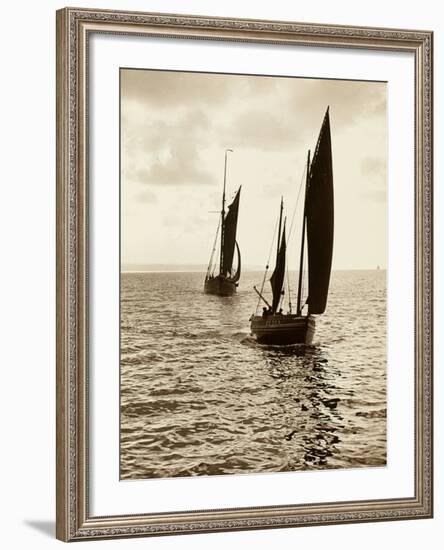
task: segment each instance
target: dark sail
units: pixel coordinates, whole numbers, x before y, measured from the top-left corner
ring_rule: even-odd
[[[284,280],[286,259],[286,247],[285,226],[285,222],[284,224],[281,242],[277,256],[276,266],[270,279],[272,290],[273,297],[272,304],[272,311],[274,314],[277,310],[282,294],[282,289]]]
[[[232,203],[228,207],[228,213],[227,213],[224,221],[223,236],[223,256],[222,275],[227,276],[231,276],[231,273],[233,261],[234,251],[236,243],[236,234],[238,215],[240,193],[241,189],[240,187]]]
[[[334,207],[331,139],[329,113],[327,109],[318,139],[311,166],[307,194],[306,213],[308,252],[308,297],[309,313],[320,314],[325,311],[329,285],[332,259],[333,243]]]

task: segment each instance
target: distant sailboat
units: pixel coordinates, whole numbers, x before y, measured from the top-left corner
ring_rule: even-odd
[[[228,207],[228,212],[225,211],[225,204],[227,165],[227,154],[233,150],[227,149],[225,153],[224,178],[221,215],[215,242],[208,267],[204,285],[204,289],[205,293],[223,296],[229,296],[235,293],[241,273],[241,259],[240,250],[236,238],[237,225],[241,186],[238,190],[233,201]],[[217,244],[219,230],[220,228],[220,247],[219,268],[217,274],[215,274],[217,266],[213,264],[213,259]],[[234,269],[234,254],[236,250],[237,256],[237,265]]]
[[[281,200],[277,246],[276,266],[270,279],[273,297],[271,305],[255,287],[255,290],[267,307],[264,307],[262,316],[254,315],[250,318],[252,333],[260,343],[277,345],[301,343],[310,344],[314,336],[315,326],[314,314],[322,314],[326,307],[332,262],[334,213],[332,160],[329,109],[327,108],[311,164],[310,163],[310,150],[308,154],[299,272],[297,306],[295,315],[291,310],[285,315],[280,308],[283,292],[287,247],[286,243],[285,224],[281,232],[282,222],[283,204]],[[302,304],[302,285],[305,237],[307,232],[308,266],[308,297]],[[303,311],[307,304],[308,310],[304,315]]]

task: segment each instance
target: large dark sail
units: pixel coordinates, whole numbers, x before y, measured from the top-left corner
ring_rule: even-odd
[[[240,187],[232,203],[228,207],[228,212],[225,217],[223,231],[223,250],[221,275],[227,276],[231,276],[231,272],[233,263],[234,252],[236,244],[236,235],[238,215],[240,194],[241,188]]]
[[[320,314],[324,312],[326,307],[332,260],[334,212],[333,182],[331,140],[329,113],[328,107],[327,109],[321,129],[311,165],[307,194],[306,213],[308,252],[308,299],[309,313]]]
[[[277,310],[282,294],[282,289],[284,280],[286,260],[286,247],[285,226],[285,222],[284,225],[281,242],[277,256],[276,265],[270,280],[271,285],[272,289],[273,298],[272,303],[272,311],[274,314]]]

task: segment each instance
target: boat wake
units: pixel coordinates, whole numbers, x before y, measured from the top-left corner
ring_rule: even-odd
[[[289,355],[301,356],[312,353],[315,346],[303,344],[289,344],[285,345],[279,344],[274,345],[268,344],[263,344],[258,342],[255,337],[241,333],[235,335],[240,343],[245,346],[265,351],[267,350],[279,353],[282,355],[291,356]]]
[[[257,342],[255,338],[245,333],[237,333],[235,336],[238,341],[243,345],[250,347],[257,347]]]

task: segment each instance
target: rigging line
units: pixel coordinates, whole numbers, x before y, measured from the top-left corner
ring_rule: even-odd
[[[260,294],[263,294],[263,290],[265,285],[267,273],[269,266],[275,238],[278,224],[278,220],[277,219],[275,224],[272,241],[270,247],[268,258],[265,270],[263,279],[261,285]],[[256,308],[256,314],[257,314],[259,307],[261,299],[259,296]]]
[[[218,235],[221,223],[221,221],[219,218],[219,222],[218,224],[215,238],[212,251],[210,258],[210,260],[207,271],[207,276],[210,274],[212,266],[214,254],[216,250],[217,244]]]
[[[290,281],[288,265],[287,263],[286,276],[287,274],[287,280],[288,296],[289,310],[290,314],[292,312],[291,295]]]
[[[301,180],[295,205],[292,216],[288,236],[287,245],[287,247],[289,243],[292,235],[292,230],[299,201],[303,184],[305,181],[306,167],[305,167],[301,177]]]

